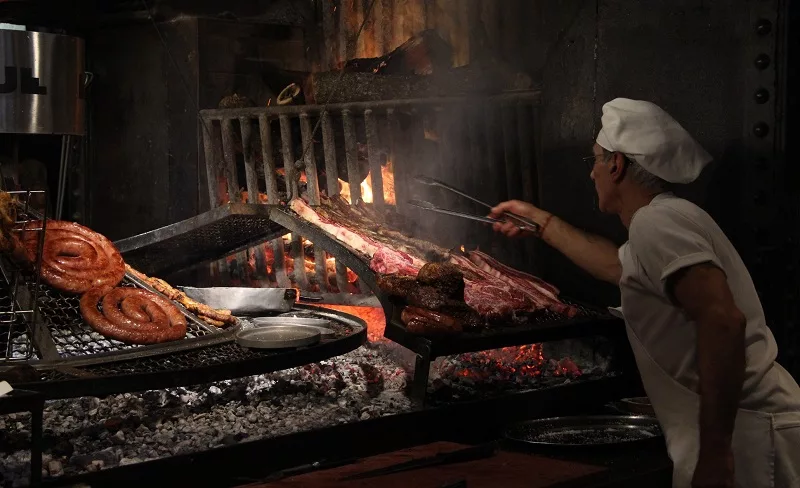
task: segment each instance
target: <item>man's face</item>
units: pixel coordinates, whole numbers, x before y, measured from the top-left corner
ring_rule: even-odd
[[[598,198],[598,205],[601,212],[609,212],[615,186],[612,180],[609,168],[613,154],[606,157],[602,147],[595,143],[593,147],[594,161],[590,175],[590,177],[593,181]]]

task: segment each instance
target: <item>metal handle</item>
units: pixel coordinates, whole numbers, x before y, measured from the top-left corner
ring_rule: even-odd
[[[496,223],[503,223],[506,221],[487,217],[481,216],[439,208],[429,202],[418,200],[409,200],[407,204],[431,211],[444,214],[481,222],[493,224]],[[517,226],[521,230],[526,230],[534,232],[538,232],[539,228],[538,224],[529,225],[525,223]]]
[[[460,190],[441,181],[424,175],[417,175],[413,178],[419,182],[431,186],[436,186],[461,196],[490,209],[494,208],[493,206],[474,197],[465,193]],[[539,224],[523,217],[509,212],[504,212],[504,216],[510,219],[517,221],[525,225],[520,227],[534,232],[538,232],[540,228]]]

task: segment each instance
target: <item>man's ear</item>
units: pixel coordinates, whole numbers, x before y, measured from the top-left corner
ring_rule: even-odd
[[[617,182],[621,181],[624,177],[626,169],[626,161],[624,155],[618,152],[615,152],[612,157],[610,172],[610,174],[612,181]]]

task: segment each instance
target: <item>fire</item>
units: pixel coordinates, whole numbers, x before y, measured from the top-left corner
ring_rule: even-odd
[[[483,380],[490,378],[512,381],[516,378],[523,377],[539,377],[546,371],[551,371],[554,376],[561,376],[578,377],[582,375],[580,368],[569,358],[564,358],[558,361],[544,358],[542,344],[515,346],[458,355],[455,361],[444,363],[443,369],[448,370],[450,375],[470,378],[476,380]]]
[[[396,205],[393,165],[391,161],[381,167],[381,171],[383,186],[384,202],[390,205]],[[372,176],[370,172],[360,184],[362,201],[366,203],[372,203],[374,199],[372,188]],[[343,180],[339,179],[341,189],[339,194],[347,201],[352,203],[350,189],[350,185]]]
[[[346,313],[359,317],[367,323],[367,337],[370,342],[385,341],[383,336],[386,324],[386,319],[382,308],[378,308],[365,306],[358,306],[336,305],[322,304],[321,307]]]

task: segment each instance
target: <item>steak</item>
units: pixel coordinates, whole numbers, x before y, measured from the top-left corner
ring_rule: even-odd
[[[462,255],[448,252],[432,243],[411,237],[391,228],[375,210],[365,205],[349,205],[340,197],[324,198],[321,206],[313,208],[301,199],[293,199],[288,206],[304,220],[332,236],[368,261],[371,270],[377,273],[379,287],[386,293],[406,299],[414,305],[433,310],[440,309],[447,303],[460,302],[463,289],[463,302],[482,317],[490,319],[507,319],[516,313],[546,310],[572,317],[578,313],[577,309],[564,303],[558,298],[559,290],[554,286],[536,277],[505,265],[483,252],[472,251]],[[476,323],[473,316],[467,322]],[[393,275],[389,279],[381,275]]]

